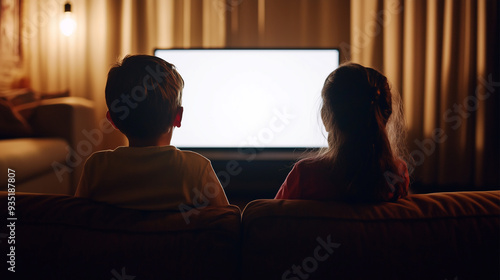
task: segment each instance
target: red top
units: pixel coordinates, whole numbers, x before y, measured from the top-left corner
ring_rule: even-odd
[[[294,199],[317,200],[333,200],[338,199],[338,192],[332,183],[332,180],[330,168],[325,162],[317,159],[303,159],[296,163],[290,172],[276,195],[275,199]],[[405,189],[408,190],[409,184],[409,176],[406,164],[403,160],[398,160],[398,175],[401,176],[398,183],[402,183]],[[392,192],[387,195],[388,200],[394,196]],[[397,177],[391,178],[390,175],[388,179],[397,179]]]

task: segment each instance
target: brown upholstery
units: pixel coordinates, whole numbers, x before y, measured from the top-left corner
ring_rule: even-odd
[[[239,260],[240,210],[236,206],[220,207],[207,207],[198,213],[190,215],[190,223],[186,224],[182,214],[175,211],[142,211],[120,208],[84,199],[60,195],[16,194],[16,203],[16,274],[7,271],[6,255],[8,245],[4,238],[0,244],[1,261],[0,279],[119,279],[114,276],[113,270],[121,276],[124,267],[126,275],[136,276],[136,279],[206,279],[213,276],[213,279],[235,279]],[[2,224],[6,224],[7,198],[6,192],[0,192]],[[6,233],[3,225],[0,233]]]
[[[96,128],[93,102],[83,98],[73,97],[64,97],[31,102],[15,107],[21,115],[26,116],[35,135],[30,137],[0,140],[0,169],[4,171],[8,168],[16,170],[16,185],[19,191],[41,193],[74,194],[85,160],[100,143],[105,133],[101,128]],[[7,172],[0,174],[0,190],[7,190],[6,178]]]
[[[187,225],[181,213],[174,211],[143,211],[119,208],[85,199],[59,195],[16,194],[16,274],[7,271],[7,255],[9,247],[5,226],[0,229],[0,279],[133,279],[202,279],[450,279],[500,279],[500,191],[467,192],[414,195],[394,203],[356,205],[298,200],[259,200],[249,203],[241,216],[238,207],[207,207],[189,216],[191,222]],[[7,225],[7,194],[0,191],[0,219]]]
[[[26,120],[14,108],[12,103],[1,98],[0,99],[0,139],[6,139],[32,136],[32,131]]]
[[[19,183],[27,181],[47,172],[54,173],[51,166],[53,162],[64,162],[68,152],[68,146],[67,142],[59,138],[21,138],[0,141],[0,149],[3,153],[0,157],[0,170],[6,170],[9,168],[16,170],[16,181]],[[1,187],[8,181],[7,172],[1,172],[0,177]]]
[[[289,200],[259,200],[249,203],[243,211],[242,279],[340,279],[499,279],[500,273],[500,190],[488,192],[472,192],[442,193],[413,195],[395,203],[383,203],[375,205],[356,205],[311,201]],[[338,248],[332,247],[332,251],[324,261],[315,259],[315,250],[320,244],[318,238],[326,242],[329,235],[332,243],[337,243]],[[321,260],[328,253],[323,249],[318,249]],[[293,272],[293,265],[302,266],[298,273]]]

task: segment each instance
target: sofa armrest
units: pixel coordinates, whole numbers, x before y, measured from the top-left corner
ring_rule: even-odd
[[[82,167],[86,159],[95,149],[100,143],[95,139],[89,139],[89,132],[96,128],[94,109],[94,104],[92,101],[78,97],[64,97],[45,100],[19,107],[20,113],[30,111],[29,122],[33,129],[36,137],[53,138],[63,138],[68,144],[68,154],[66,158],[66,163],[59,167],[64,169],[60,172],[67,172],[72,173],[72,186],[75,186],[79,179]]]
[[[58,98],[39,101],[34,105],[28,104],[36,108],[25,107],[20,109],[20,111],[29,110],[33,110],[29,120],[32,127],[37,136],[42,137],[52,137],[63,138],[69,143],[71,147],[75,147],[78,140],[82,139],[82,131],[85,129],[89,130],[95,127],[95,119],[93,106],[93,102],[83,98],[75,97]]]

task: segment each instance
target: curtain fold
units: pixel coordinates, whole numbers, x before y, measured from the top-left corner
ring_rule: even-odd
[[[116,61],[131,53],[152,53],[154,48],[263,47],[310,47],[340,48],[343,60],[348,60],[379,69],[387,75],[394,90],[400,93],[403,100],[409,133],[408,146],[416,162],[410,168],[414,181],[429,185],[450,186],[450,189],[480,187],[498,187],[500,183],[500,112],[499,3],[495,0],[276,0],[117,0],[113,1],[91,0],[72,0],[72,10],[78,25],[75,34],[65,38],[59,31],[58,24],[62,17],[65,0],[24,0],[22,18],[23,61],[33,89],[44,92],[70,91],[71,95],[84,97],[95,101],[98,121],[105,115],[104,89],[107,72]],[[106,136],[101,148],[113,148],[126,142],[119,133]]]
[[[376,68],[384,72],[392,83],[393,88],[402,95],[409,134],[408,144],[415,163],[411,167],[415,181],[428,185],[438,185],[445,188],[455,189],[459,187],[467,188],[496,187],[500,186],[500,112],[498,89],[500,80],[498,55],[499,45],[498,2],[491,0],[430,0],[426,1],[404,0],[381,0],[373,1],[351,0],[351,49],[352,61]],[[386,20],[378,21],[376,14],[384,14]],[[376,21],[382,31],[377,33]]]
[[[349,2],[342,0],[227,0],[228,6],[227,26],[228,30],[227,37],[227,47],[243,47],[250,48],[255,47],[266,48],[333,48],[348,44],[350,37],[350,25]],[[346,57],[349,52],[348,48],[341,53],[341,57]]]

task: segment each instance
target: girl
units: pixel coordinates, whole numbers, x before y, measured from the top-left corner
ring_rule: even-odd
[[[339,200],[354,202],[385,201],[393,201],[408,195],[409,178],[407,167],[402,158],[406,157],[406,150],[404,146],[404,127],[399,99],[392,94],[386,77],[376,70],[352,63],[348,63],[339,67],[328,76],[322,90],[322,99],[321,118],[328,134],[328,147],[312,158],[303,159],[296,163],[279,190],[275,199],[286,199]]]

